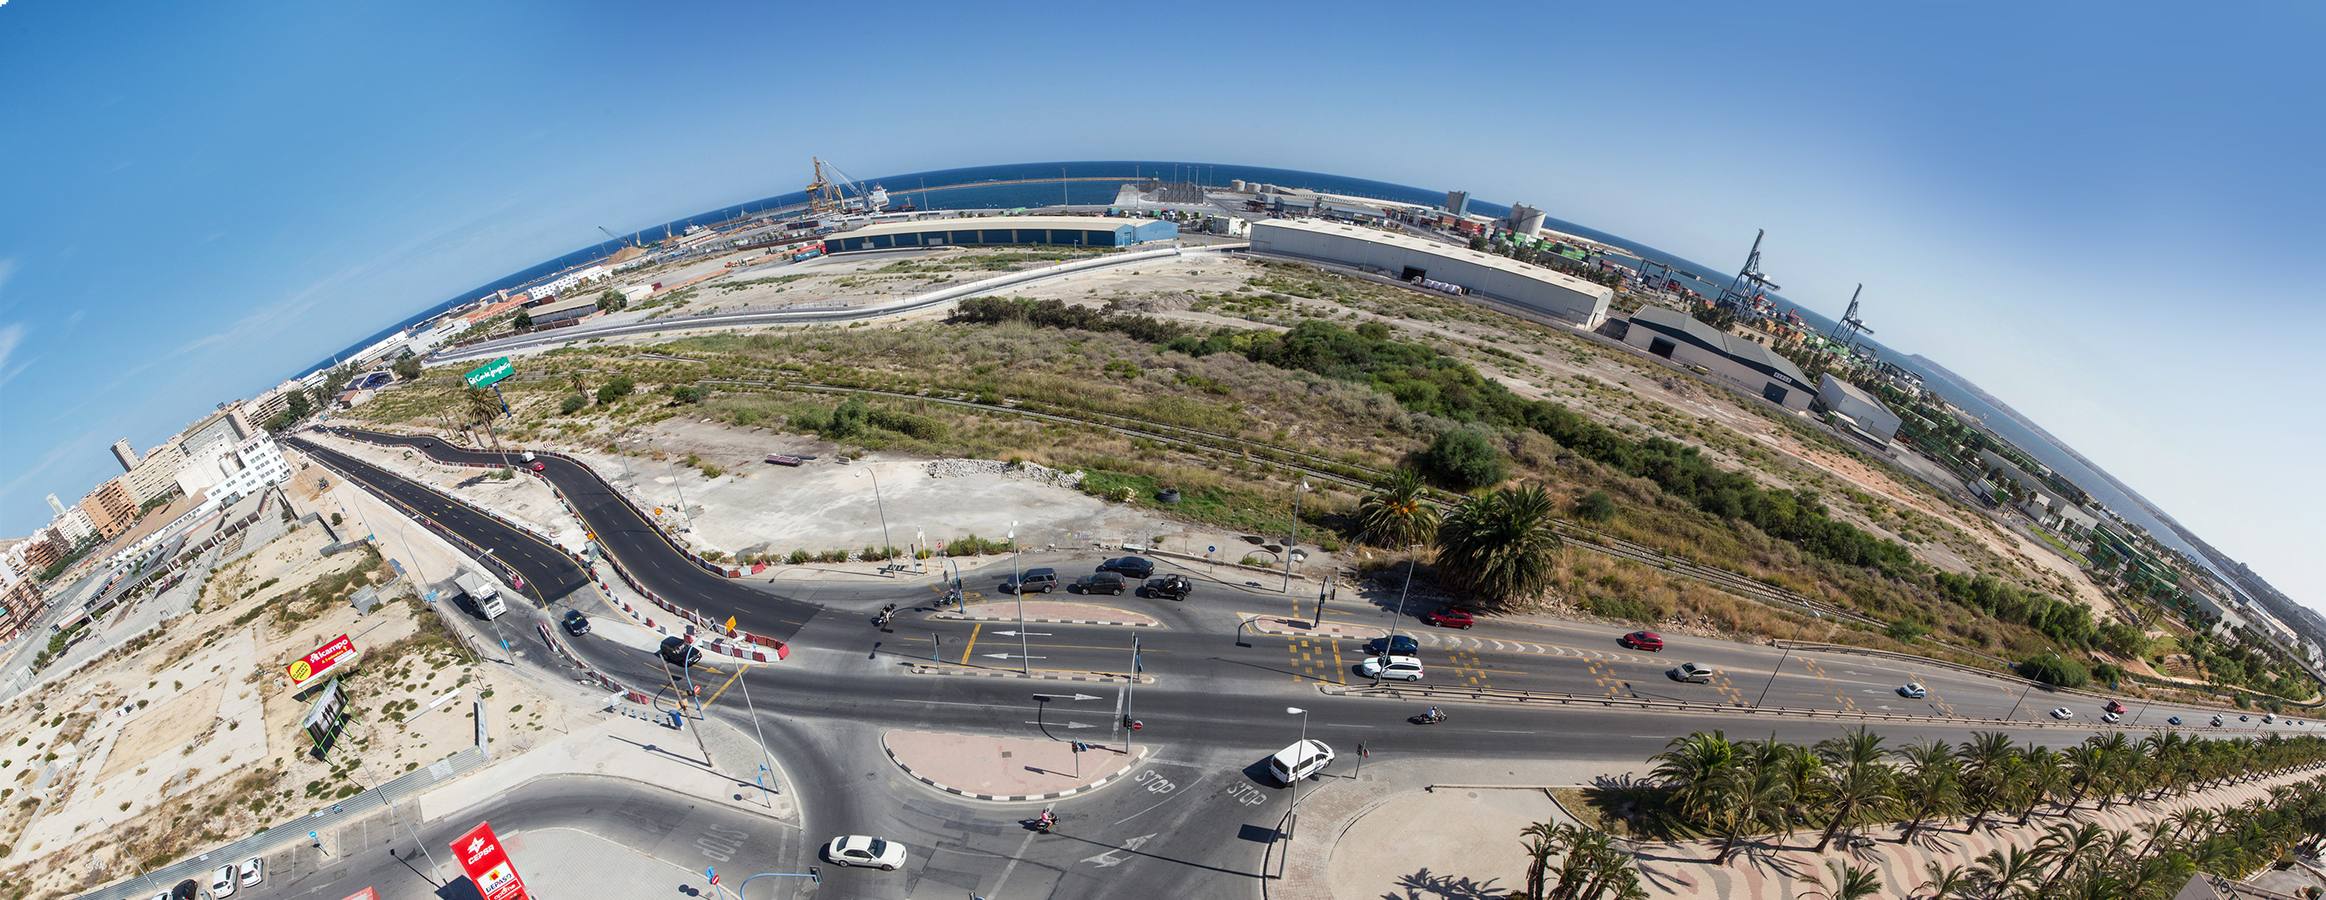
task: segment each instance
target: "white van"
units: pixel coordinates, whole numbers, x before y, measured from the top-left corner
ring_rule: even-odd
[[[1307,739],[1288,746],[1271,757],[1268,766],[1270,773],[1287,787],[1297,780],[1308,778],[1327,767],[1334,760],[1334,751],[1321,740]]]

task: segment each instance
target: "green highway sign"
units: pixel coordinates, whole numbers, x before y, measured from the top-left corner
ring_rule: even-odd
[[[512,373],[512,366],[508,357],[500,357],[465,374],[464,379],[470,388],[483,388],[492,386]]]

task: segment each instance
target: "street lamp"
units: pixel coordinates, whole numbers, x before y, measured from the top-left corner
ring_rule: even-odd
[[[1027,640],[1025,614],[1023,606],[1023,594],[1025,589],[1019,563],[1019,546],[1015,539],[1015,529],[1018,523],[1013,519],[1005,537],[1012,546],[1012,566],[1013,570],[1012,587],[1016,602],[1018,621],[1018,630],[1021,643],[1021,665],[1022,673],[1030,675],[1030,660],[1026,657],[1030,651]]]
[[[1304,477],[1295,488],[1290,531],[1284,554],[1284,567],[1282,592],[1289,594],[1289,584],[1292,568],[1292,557],[1297,544],[1299,512],[1302,494],[1311,489]]]
[[[1308,720],[1308,710],[1297,707],[1286,707],[1286,714],[1300,716],[1301,720],[1300,742],[1295,746],[1299,749],[1293,756],[1293,762],[1296,766],[1303,760],[1309,749],[1305,737]],[[1298,792],[1298,785],[1302,778],[1294,776],[1291,780],[1291,792],[1286,814],[1286,840],[1290,840],[1296,823]]]
[[[892,548],[888,525],[885,518],[885,509],[881,497],[875,470],[869,465],[861,471],[860,475],[870,477],[875,496],[877,510],[881,522],[883,537],[883,553],[888,553]],[[883,571],[893,571],[896,567],[893,561],[884,562]]]
[[[1780,671],[1787,660],[1789,660],[1790,646],[1786,645],[1779,664],[1771,673],[1762,690],[1756,698],[1752,708],[1758,709],[1762,704],[1768,691],[1773,684],[1773,680]]]
[[[1409,545],[1409,564],[1396,608],[1389,630],[1388,640],[1384,648],[1384,657],[1394,651],[1397,626],[1404,614],[1411,583],[1418,557],[1418,544]]]

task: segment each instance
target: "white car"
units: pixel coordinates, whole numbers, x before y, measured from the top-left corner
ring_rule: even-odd
[[[241,864],[239,871],[241,887],[250,887],[260,884],[264,879],[264,864],[262,858],[253,856]]]
[[[1686,662],[1668,671],[1667,675],[1677,681],[1692,683],[1707,683],[1713,678],[1714,671],[1711,667],[1693,662]]]
[[[1897,693],[1901,696],[1910,699],[1925,699],[1929,694],[1925,687],[1916,682],[1909,682],[1897,689]]]
[[[222,865],[215,870],[209,886],[209,892],[212,898],[224,898],[232,896],[235,892],[237,885],[236,868],[232,865]]]
[[[1417,683],[1423,677],[1424,667],[1417,658],[1409,656],[1378,656],[1365,659],[1359,666],[1359,673],[1365,677],[1384,680],[1401,680]]]
[[[1335,758],[1334,750],[1321,741],[1310,738],[1288,746],[1271,757],[1268,764],[1269,772],[1287,787],[1297,780],[1305,779],[1327,767]]]
[[[861,835],[849,835],[834,838],[823,847],[822,854],[827,861],[840,865],[858,867],[869,867],[892,871],[902,867],[906,861],[907,851],[902,844],[880,838]]]
[[[2060,720],[2069,720],[2073,718],[2073,712],[2065,707],[2059,707],[2052,710],[2050,714],[2053,718]]]
[[[2118,723],[2121,719],[2121,715],[2116,713],[2111,712],[2103,715],[2102,719],[2104,723],[2111,724]]]

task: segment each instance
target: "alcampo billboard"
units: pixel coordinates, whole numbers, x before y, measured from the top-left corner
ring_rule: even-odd
[[[349,635],[342,634],[287,666],[286,670],[295,691],[301,689],[309,683],[327,674],[342,663],[355,655],[356,650]]]

